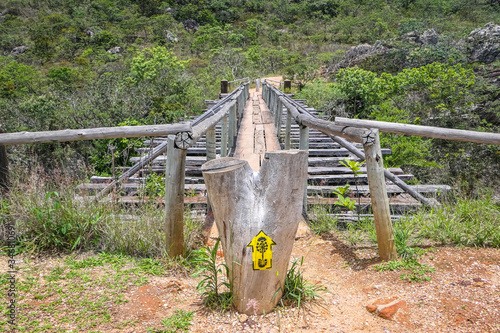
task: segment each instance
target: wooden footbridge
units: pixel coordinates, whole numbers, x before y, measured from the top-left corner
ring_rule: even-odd
[[[231,112],[216,125],[213,130],[202,137],[186,150],[185,187],[184,203],[197,211],[205,212],[207,201],[206,191],[200,165],[214,158],[229,156],[247,160],[252,168],[257,172],[267,151],[301,148],[300,126],[292,117],[288,117],[288,108],[281,106],[281,111],[274,106],[269,109],[268,105],[271,101],[270,91],[278,90],[267,81],[264,85],[264,99],[262,93],[248,88],[248,84],[243,85],[247,90],[244,103],[237,103],[236,107],[235,120],[231,119]],[[357,156],[326,134],[316,129],[310,128],[308,135],[307,148],[309,153],[308,166],[307,206],[319,204],[331,206],[331,211],[337,211],[339,220],[351,221],[353,217],[334,204],[338,200],[334,190],[351,183],[350,192],[363,214],[371,214],[370,195],[366,167],[362,167],[360,175],[355,176],[351,170],[340,163],[345,160],[364,162],[364,159]],[[144,197],[147,175],[153,172],[164,176],[167,157],[166,149],[162,149],[160,155],[155,154],[159,148],[165,147],[168,137],[156,137],[144,141],[145,148],[136,149],[140,156],[131,158],[130,162],[136,164],[142,161],[141,167],[118,167],[119,171],[128,173],[124,181],[112,190],[114,198],[125,204],[139,204],[148,198]],[[411,211],[419,207],[422,203],[388,180],[387,189],[392,216],[396,218],[401,214]],[[79,185],[76,189],[83,195],[92,196],[110,188],[110,184],[115,180],[110,177],[93,176],[90,183]],[[427,197],[429,201],[434,203],[434,193],[452,190],[448,185],[412,185],[408,188]],[[388,170],[404,182],[414,180],[414,176],[403,172],[401,168],[392,168]],[[318,111],[307,107],[304,100],[296,100],[297,105],[313,116],[318,117]],[[227,128],[228,124],[236,127],[234,135]],[[209,109],[221,101],[208,101]],[[382,154],[391,154],[391,149],[382,149]],[[353,144],[356,150],[362,149],[362,144]],[[221,98],[228,96],[222,93]],[[135,171],[133,175],[130,170]]]
[[[231,156],[246,160],[255,171],[259,170],[268,151],[285,150],[308,150],[307,182],[304,186],[304,211],[312,205],[321,204],[336,208],[341,218],[350,219],[335,203],[338,199],[334,194],[335,189],[351,183],[351,196],[355,198],[360,212],[374,217],[378,236],[379,252],[383,259],[392,258],[395,254],[390,220],[423,205],[436,205],[435,194],[452,190],[448,185],[406,185],[415,178],[399,168],[383,169],[383,155],[392,151],[380,147],[378,130],[392,133],[424,136],[436,138],[500,145],[500,134],[468,131],[339,118],[332,122],[321,118],[316,110],[307,107],[305,100],[296,100],[276,87],[271,80],[257,81],[257,89],[250,89],[250,79],[231,83],[237,87],[228,92],[230,82],[222,81],[220,99],[208,102],[207,110],[200,116],[177,124],[86,129],[43,132],[0,133],[0,149],[5,145],[130,137],[150,137],[144,143],[147,148],[141,148],[137,151],[141,156],[131,158],[132,167],[120,166],[121,175],[117,178],[93,176],[89,184],[81,184],[77,188],[82,197],[94,200],[118,200],[124,204],[139,204],[146,199],[143,194],[148,173],[165,175],[165,200],[159,203],[164,203],[166,211],[166,239],[170,256],[183,255],[184,243],[182,234],[184,205],[191,205],[195,209],[206,211],[208,201],[201,167],[205,162],[224,157]],[[361,174],[357,175],[340,163],[345,159],[362,162]],[[0,185],[5,186],[8,169],[0,171]]]

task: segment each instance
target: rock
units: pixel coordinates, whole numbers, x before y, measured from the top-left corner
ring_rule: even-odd
[[[428,29],[430,30],[426,30],[420,37],[419,35],[419,42],[423,44],[423,45],[427,45],[429,44],[433,45],[437,44],[439,40],[439,36],[435,30],[433,29]]]
[[[190,32],[193,31],[198,31],[200,26],[198,22],[192,19],[187,19],[189,20],[182,21],[182,23],[184,27],[185,30]]]
[[[384,319],[392,320],[398,311],[398,310],[402,308],[406,308],[406,303],[404,300],[392,299],[380,299],[371,304],[367,305],[366,308],[370,313],[373,313]]]
[[[165,40],[168,42],[178,42],[178,39],[175,34],[168,30],[165,30]]]
[[[351,47],[346,53],[343,58],[336,67],[335,70],[341,68],[349,67],[359,63],[369,57],[379,54],[385,53],[388,49],[382,45],[380,41],[377,41],[373,46],[369,44],[361,44],[357,46]]]
[[[405,34],[401,37],[402,39],[408,42],[416,43],[419,42],[420,37],[417,31],[412,31]]]
[[[248,319],[248,315],[244,314],[240,314],[239,317],[239,321],[242,323],[246,322]]]
[[[164,13],[169,13],[173,15],[174,14],[174,10],[170,7],[169,7],[165,9]]]
[[[468,47],[470,54],[469,56],[472,61],[476,62],[480,62],[488,64],[500,59],[500,26],[490,22],[485,25],[484,27],[473,30],[469,35],[467,39]]]
[[[14,48],[11,52],[12,57],[13,56],[16,56],[20,54],[25,53],[26,50],[26,46],[22,45],[24,46],[19,46]]]
[[[94,33],[90,28],[86,28],[84,31],[87,36],[91,38],[94,37],[95,34]]]
[[[114,47],[110,49],[106,52],[113,54],[120,54],[121,50],[121,48],[119,47]]]

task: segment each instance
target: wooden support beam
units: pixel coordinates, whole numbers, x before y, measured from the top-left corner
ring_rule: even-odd
[[[2,192],[6,192],[8,191],[10,187],[9,180],[9,164],[8,159],[7,150],[5,145],[0,145],[0,193]],[[0,126],[0,133],[4,132],[2,128]]]
[[[385,180],[382,154],[381,152],[379,134],[377,129],[373,129],[364,133],[363,140],[363,144],[365,152],[368,181],[370,192],[371,204],[375,223],[379,253],[382,260],[388,261],[396,258],[397,255],[392,227],[390,210]]]
[[[220,155],[221,157],[225,157],[227,156],[228,148],[228,118],[229,117],[225,116],[222,118],[221,125],[221,142]]]
[[[423,196],[408,185],[402,180],[400,178],[393,174],[388,170],[384,169],[384,173],[385,177],[391,181],[413,197],[418,200],[425,205],[430,207],[435,206],[432,202]],[[356,156],[362,160],[365,160],[365,153],[346,140],[340,137],[331,135],[330,137],[336,142],[343,146]]]
[[[165,180],[165,227],[167,254],[172,258],[184,255],[184,238],[183,231],[184,197],[185,177],[186,149],[179,149],[175,147],[175,136],[168,136],[167,158]]]
[[[301,218],[302,204],[302,188],[307,176],[307,153],[301,150],[267,152],[260,170],[256,174],[246,161],[233,158],[223,158],[210,161],[203,165],[202,170],[208,193],[211,199],[215,222],[219,231],[225,259],[229,269],[229,278],[233,286],[233,304],[239,313],[254,314],[254,308],[248,306],[249,301],[253,299],[258,303],[257,314],[270,313],[281,298],[295,236]]]
[[[309,128],[305,126],[300,126],[300,138],[299,149],[301,150],[308,151],[309,149]],[[304,188],[303,193],[304,191],[303,202],[303,212],[306,217],[307,213],[307,185],[308,187],[307,180],[306,180],[304,184]]]
[[[216,158],[216,141],[215,126],[210,128],[209,128],[206,133],[206,156],[207,162]]]
[[[287,110],[287,115],[285,133],[285,150],[289,150],[291,146],[291,122],[292,116],[290,112],[290,111]]]
[[[463,130],[426,126],[414,125],[377,121],[336,117],[335,120],[335,124],[342,126],[348,126],[362,128],[376,128],[383,132],[407,135],[411,135],[458,141],[472,142],[484,144],[500,145],[500,133],[492,133]]]
[[[176,134],[180,132],[191,132],[191,124],[185,124],[150,125],[138,126],[128,126],[112,127],[66,130],[35,132],[21,132],[0,134],[0,145],[15,145],[31,143],[59,142],[70,141],[118,138],[123,138],[147,136],[163,136],[172,134]]]

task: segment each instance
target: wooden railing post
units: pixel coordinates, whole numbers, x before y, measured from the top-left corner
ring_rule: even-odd
[[[0,192],[7,192],[9,189],[9,166],[8,159],[7,150],[5,145],[0,145]],[[0,133],[4,133],[3,129],[0,126]]]
[[[221,94],[223,94],[228,93],[229,89],[228,90],[228,85],[229,85],[227,80],[221,80]]]
[[[292,116],[291,112],[287,109],[287,115],[285,133],[285,141],[284,146],[285,144],[285,150],[289,150],[291,147],[291,120]]]
[[[216,135],[215,126],[213,126],[206,131],[206,162],[216,159]],[[209,212],[212,210],[211,207],[210,199],[207,195],[207,212]]]
[[[300,126],[300,136],[299,149],[308,151],[309,149],[309,127],[301,125]],[[307,188],[308,184],[306,178],[304,191],[303,208],[303,212],[307,214]]]
[[[224,116],[222,119],[221,124],[221,142],[220,155],[221,157],[225,157],[227,156],[228,144],[228,116]]]
[[[377,236],[377,240],[380,258],[386,261],[396,258],[397,254],[395,246],[390,213],[389,203],[385,181],[383,162],[380,144],[379,133],[378,129],[371,129],[366,131],[363,135],[362,141],[366,159],[366,167],[372,207]]]
[[[289,80],[285,80],[284,83],[284,91],[286,92],[290,92],[291,88],[291,81]]]
[[[165,227],[167,252],[170,258],[184,255],[184,244],[183,225],[184,203],[185,169],[187,149],[179,149],[175,147],[175,136],[169,134],[168,139],[166,168],[165,181]]]
[[[280,142],[282,141],[281,136],[282,119],[283,115],[283,105],[281,101],[282,100],[279,100],[278,104],[278,108],[277,125],[277,132],[278,138]]]
[[[229,149],[230,151],[233,147],[235,142],[236,128],[236,104],[229,109],[228,134],[228,143]]]

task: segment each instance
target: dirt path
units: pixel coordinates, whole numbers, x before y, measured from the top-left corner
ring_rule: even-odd
[[[463,332],[500,332],[500,249],[437,247],[423,256],[419,261],[436,269],[430,275],[430,281],[411,283],[400,278],[402,271],[378,272],[374,268],[378,261],[375,244],[350,245],[337,235],[324,238],[313,236],[296,240],[292,255],[296,259],[304,256],[303,273],[308,282],[327,287],[327,292],[320,292],[322,298],[316,302],[305,302],[300,308],[278,307],[273,312],[256,316],[241,315],[233,311],[222,313],[205,309],[196,286],[200,278],[193,278],[183,269],[170,270],[158,276],[143,273],[137,276],[126,272],[135,266],[128,264],[117,271],[116,264],[75,269],[66,267],[67,255],[23,258],[18,285],[23,286],[18,303],[18,321],[30,331],[43,324],[47,327],[46,332],[146,332],[148,327],[157,328],[153,332],[162,332],[162,321],[177,310],[194,311],[189,332],[263,332],[267,333],[288,332]],[[391,321],[368,313],[366,306],[379,299],[400,299],[406,303]],[[96,258],[95,254],[86,253],[75,256],[74,260]],[[63,272],[58,280],[54,280],[55,267],[61,267]],[[107,295],[112,298],[102,304],[103,295]],[[0,305],[5,306],[5,293]],[[103,320],[105,312],[109,319]],[[5,273],[4,264],[0,273]],[[55,292],[62,287],[62,293]]]
[[[238,135],[234,157],[248,161],[254,172],[259,170],[266,151],[280,150],[280,146],[277,139],[272,116],[263,99],[260,91],[257,93],[255,89],[250,89],[250,97],[246,104]]]

